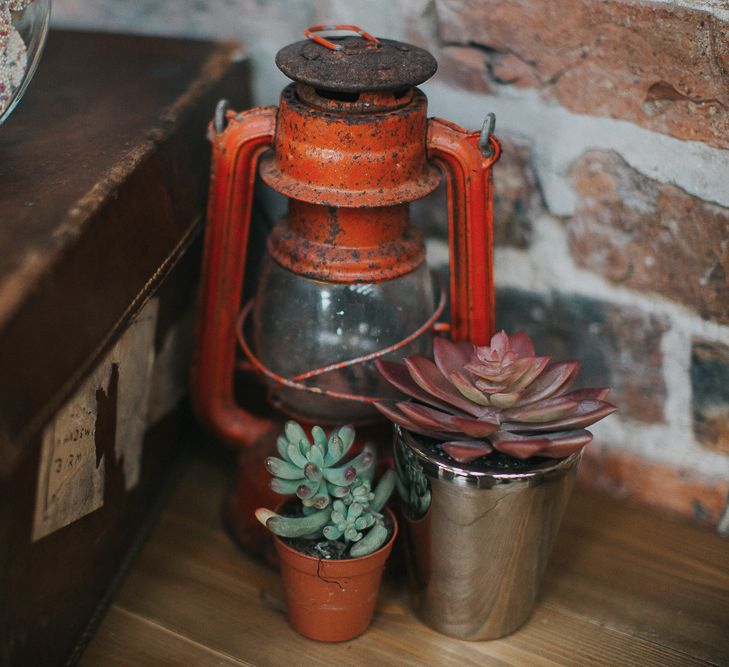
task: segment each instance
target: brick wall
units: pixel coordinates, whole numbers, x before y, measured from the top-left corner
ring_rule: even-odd
[[[262,104],[274,103],[285,80],[272,63],[277,48],[300,37],[302,27],[319,22],[355,22],[374,33],[426,46],[440,60],[439,74],[424,87],[432,113],[478,128],[486,111],[494,111],[505,152],[495,174],[497,243],[498,326],[527,329],[544,352],[584,359],[584,382],[612,385],[620,413],[598,425],[581,469],[581,481],[641,504],[658,507],[729,532],[729,66],[729,7],[724,0],[386,0],[325,0],[302,2],[238,0],[207,4],[190,0],[146,0],[142,2],[55,0],[53,17],[56,24],[181,35],[234,37],[244,40],[253,62],[256,99]],[[436,267],[447,259],[442,192],[414,206],[414,214],[430,233],[429,258]]]

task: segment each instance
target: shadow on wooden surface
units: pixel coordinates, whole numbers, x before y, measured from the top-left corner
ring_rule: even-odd
[[[281,665],[293,663],[311,665],[662,665],[727,664],[729,660],[729,542],[700,528],[673,523],[642,510],[638,511],[600,496],[577,491],[571,502],[532,617],[523,628],[507,638],[489,642],[464,642],[441,636],[421,624],[411,612],[403,579],[392,575],[385,579],[372,628],[360,638],[333,646],[301,638],[286,623],[279,573],[239,552],[222,529],[219,519],[222,496],[231,480],[232,469],[209,457],[199,456],[192,461],[166,510],[82,659],[81,665]]]

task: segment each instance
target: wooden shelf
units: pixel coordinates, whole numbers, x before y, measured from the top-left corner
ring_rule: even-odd
[[[81,660],[81,665],[378,665],[642,665],[729,664],[729,541],[698,527],[674,523],[645,510],[634,509],[601,496],[575,491],[568,510],[531,619],[523,628],[507,638],[489,642],[466,642],[450,639],[428,629],[410,611],[404,577],[389,576],[384,583],[373,624],[367,633],[355,640],[332,646],[301,638],[286,623],[279,573],[239,552],[221,527],[219,518],[222,496],[230,482],[231,470],[219,463],[197,455],[188,465],[166,509]]]

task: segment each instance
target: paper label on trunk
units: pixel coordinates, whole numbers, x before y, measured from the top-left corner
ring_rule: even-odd
[[[43,431],[32,536],[35,541],[81,518],[103,506],[106,474],[110,466],[122,465],[125,488],[129,490],[138,483],[141,466],[142,448],[148,401],[151,369],[154,361],[154,337],[159,301],[152,298],[127,329],[119,341]]]
[[[119,383],[115,448],[116,460],[123,465],[126,491],[138,485],[141,467],[143,440],[147,418],[152,371],[155,357],[154,340],[159,304],[159,300],[153,297],[145,306],[126,331],[112,351],[110,357],[110,362],[117,365],[119,372]]]

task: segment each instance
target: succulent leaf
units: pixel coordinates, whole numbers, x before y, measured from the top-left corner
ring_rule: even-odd
[[[515,352],[520,357],[531,357],[535,356],[535,348],[531,339],[524,331],[519,331],[509,337],[511,350]]]
[[[433,438],[440,439],[447,439],[451,436],[443,431],[437,431],[420,426],[409,418],[397,408],[397,404],[392,401],[379,401],[373,404],[377,410],[389,419],[410,431]]]
[[[324,456],[321,450],[318,445],[312,446],[308,455],[308,460],[312,463],[318,468],[323,468],[325,465],[325,461]]]
[[[532,357],[531,362],[521,376],[514,381],[509,388],[510,391],[516,391],[521,390],[528,386],[541,374],[548,364],[551,358],[547,356],[541,357]]]
[[[349,466],[353,467],[357,474],[361,474],[368,469],[374,464],[376,456],[374,446],[371,444],[367,444],[360,453],[349,462]]]
[[[329,482],[326,482],[328,493],[335,498],[341,498],[347,495],[350,491],[348,487],[344,486],[336,485]]]
[[[476,459],[489,454],[493,451],[493,447],[488,442],[480,440],[474,441],[461,441],[448,442],[441,444],[442,449],[458,462],[465,463],[470,462]]]
[[[278,494],[287,495],[295,494],[302,480],[287,480],[279,478],[272,478],[269,483],[271,490]]]
[[[308,516],[296,517],[284,517],[264,508],[258,508],[255,513],[257,519],[273,533],[282,537],[302,537],[320,530],[326,525],[329,518],[329,511],[325,509]]]
[[[413,379],[422,389],[454,407],[475,416],[479,414],[478,406],[464,398],[440,372],[432,361],[420,355],[416,355],[405,359],[405,364]]]
[[[503,414],[505,420],[520,422],[527,422],[542,423],[569,416],[574,413],[580,404],[578,401],[572,400],[564,396],[552,398],[505,410]]]
[[[329,540],[336,540],[340,538],[343,534],[341,530],[335,525],[328,525],[324,527],[323,532],[324,537]]]
[[[421,388],[413,379],[408,370],[403,364],[378,359],[375,363],[381,375],[391,384],[405,394],[415,399],[434,407],[447,410],[451,409],[450,404],[437,398]]]
[[[436,337],[433,342],[434,361],[438,369],[443,376],[448,377],[454,372],[460,372],[469,361],[470,357],[470,351],[466,348],[452,344],[444,338]]]
[[[327,445],[327,438],[326,433],[322,427],[316,425],[312,427],[311,434],[315,444],[323,448]]]
[[[302,469],[303,469],[308,462],[308,460],[305,455],[302,454],[298,445],[289,443],[287,450],[289,460],[295,465]]]
[[[472,438],[478,438],[486,436],[499,429],[499,424],[490,421],[470,419],[464,417],[456,416],[452,418],[453,424],[463,433]]]
[[[454,415],[431,408],[415,403],[402,402],[397,403],[397,407],[410,419],[422,427],[444,431],[458,431],[457,427],[451,423],[454,419]]]
[[[396,474],[391,470],[387,470],[382,476],[377,486],[374,491],[373,497],[369,505],[370,509],[374,512],[380,512],[388,501],[394,489],[396,478]]]
[[[472,401],[478,405],[485,406],[489,406],[490,402],[486,394],[478,388],[467,376],[465,372],[453,371],[448,376],[452,383],[461,393],[466,398]]]
[[[309,461],[304,467],[304,471],[305,477],[309,480],[319,482],[322,477],[321,469],[315,464]]]
[[[309,506],[319,509],[324,509],[330,504],[330,500],[328,495],[317,495],[311,499]]]
[[[522,403],[524,404],[540,400],[564,393],[574,380],[579,370],[580,364],[575,361],[566,361],[550,364],[545,370],[524,392],[522,396]]]
[[[320,483],[307,480],[303,480],[298,484],[295,494],[302,500],[312,499],[317,493],[319,489]]]
[[[329,466],[334,465],[342,458],[343,444],[341,438],[334,434],[328,441],[328,451],[324,459],[325,465]]]
[[[519,432],[525,430],[534,431],[558,431],[570,428],[584,428],[615,412],[617,408],[613,405],[604,401],[593,401],[589,400],[580,402],[570,415],[542,423],[535,423],[527,424],[512,422],[504,422],[501,426],[502,430]]]
[[[284,428],[285,436],[289,443],[293,443],[298,445],[301,440],[305,440],[308,444],[308,439],[304,430],[298,423],[292,420],[286,422]]]
[[[585,388],[583,389],[574,390],[563,395],[565,398],[569,398],[576,401],[593,400],[604,401],[608,396],[610,389],[608,388]]]
[[[290,480],[301,479],[304,474],[301,468],[288,461],[284,461],[275,457],[268,457],[265,461],[265,467],[269,473],[279,478]]]
[[[355,440],[355,429],[350,425],[345,425],[340,427],[337,433],[337,437],[339,437],[342,443],[342,457],[348,453]]]
[[[287,451],[289,443],[287,439],[284,435],[280,435],[276,440],[276,444],[277,450],[282,459],[288,462],[290,462]]]
[[[322,471],[324,478],[331,483],[340,486],[349,486],[357,478],[357,473],[355,469],[352,465],[347,464],[341,468],[327,468]]]
[[[388,533],[387,528],[381,523],[376,523],[363,538],[351,547],[350,554],[353,557],[361,557],[377,551],[386,541]]]
[[[491,394],[490,398],[492,405],[498,408],[509,408],[515,405],[518,401],[521,395],[520,392],[514,392],[504,393],[499,392]]]

